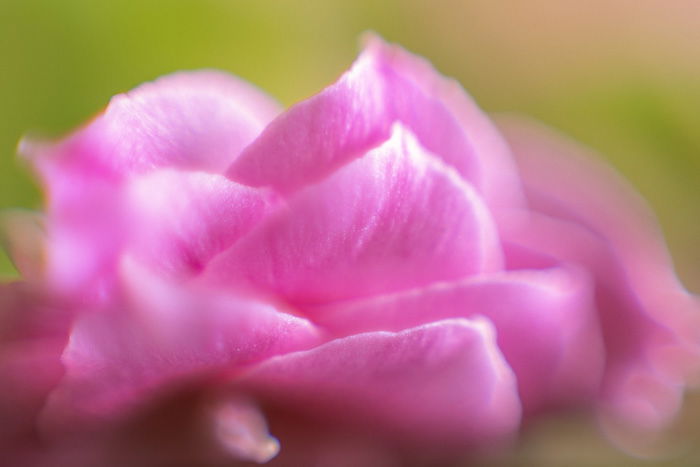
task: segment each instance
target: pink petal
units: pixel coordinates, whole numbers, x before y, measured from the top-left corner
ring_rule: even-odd
[[[72,167],[87,174],[114,175],[147,171],[157,167],[173,167],[220,172],[230,164],[244,147],[249,144],[279,111],[278,105],[253,86],[231,75],[216,71],[178,72],[142,85],[130,92],[113,97],[105,112],[69,138],[53,147],[45,147],[28,142],[20,147],[21,152],[32,156],[45,177],[51,180],[56,165]]]
[[[190,289],[163,281],[147,272],[135,263],[127,261],[122,269],[128,301],[109,310],[83,314],[73,327],[68,345],[62,357],[67,372],[64,379],[52,394],[44,414],[44,423],[53,432],[66,428],[73,421],[86,421],[124,417],[134,408],[144,404],[156,393],[165,391],[192,379],[212,375],[212,371],[234,371],[244,365],[278,354],[311,347],[319,342],[319,334],[310,322],[279,310],[270,304],[223,292]]]
[[[520,418],[520,407],[513,375],[496,346],[492,329],[486,320],[455,319],[436,322],[397,333],[379,332],[360,334],[332,341],[314,349],[275,357],[253,368],[240,382],[257,396],[279,406],[300,410],[306,415],[337,420],[339,425],[359,423],[366,432],[403,436],[419,441],[436,441],[442,444],[484,442],[509,436],[517,429]]]
[[[443,319],[482,315],[490,320],[496,328],[498,345],[517,377],[519,392],[526,412],[557,404],[589,402],[599,389],[603,360],[602,348],[590,281],[587,275],[573,268],[559,268],[494,274],[366,299],[328,305],[305,310],[316,322],[336,335],[349,335],[360,332],[383,330],[395,331]]]
[[[300,192],[282,209],[263,222],[246,237],[211,262],[204,274],[204,280],[227,285],[242,285],[298,303],[312,303],[363,296],[426,285],[434,281],[458,278],[473,273],[497,270],[501,264],[501,253],[492,219],[479,197],[454,171],[422,148],[408,130],[397,124],[389,141],[338,171],[327,179]]]
[[[479,179],[472,182],[477,188],[493,211],[523,205],[523,197],[516,165],[507,143],[489,117],[479,108],[471,97],[456,80],[445,77],[438,73],[426,59],[408,52],[397,45],[387,44],[379,36],[369,33],[364,38],[366,49],[364,53],[373,55],[377,61],[382,61],[399,75],[407,80],[424,94],[436,100],[456,119],[471,147],[479,169]],[[444,140],[436,129],[441,123],[441,118],[432,120],[426,116],[415,115],[414,118],[425,118],[414,123],[418,128],[411,127],[426,148],[439,155],[459,170],[465,155],[456,150],[452,152],[448,149],[443,150]],[[411,125],[412,120],[406,117],[406,125]]]
[[[276,203],[275,197],[264,191],[240,185],[227,179],[223,175],[169,170],[160,170],[132,178],[129,182],[115,186],[99,180],[82,180],[71,188],[70,200],[55,209],[49,235],[47,276],[58,291],[73,293],[91,301],[110,295],[120,256],[129,253],[150,264],[171,278],[196,274],[209,259],[232,244],[261,220]]]
[[[684,292],[674,272],[672,263],[654,215],[640,195],[624,180],[610,168],[596,161],[597,157],[575,143],[541,125],[531,122],[514,118],[502,119],[501,127],[513,148],[527,189],[528,199],[536,210],[553,217],[575,221],[603,237],[635,285],[650,299],[655,295],[658,306],[650,306],[648,312],[652,314],[657,313],[660,319],[669,322],[682,318],[663,309],[668,294],[675,295]],[[700,336],[700,327],[685,328],[691,339]]]
[[[28,441],[27,436],[33,434],[35,428],[34,421],[48,394],[55,386],[63,375],[63,368],[60,361],[61,351],[65,343],[62,339],[41,338],[43,339],[26,339],[0,343],[0,378],[2,385],[0,392],[0,447],[9,442]]]
[[[61,308],[45,306],[42,291],[25,283],[18,282],[10,284],[0,284],[0,382],[0,450],[3,454],[3,460],[14,465],[26,465],[20,461],[13,462],[15,456],[31,456],[38,448],[34,422],[48,394],[60,379],[63,373],[60,356],[66,341],[69,318]]]
[[[676,277],[662,238],[650,212],[641,198],[611,170],[593,162],[594,157],[575,145],[539,126],[510,119],[503,122],[502,126],[516,154],[523,176],[528,197],[535,208],[547,216],[531,214],[502,229],[505,240],[552,256],[585,265],[596,277],[597,300],[608,358],[604,394],[607,408],[633,426],[658,427],[668,422],[678,408],[685,375],[697,371],[700,339],[700,318],[698,302],[683,289]],[[649,398],[650,393],[664,394],[663,398]],[[634,380],[645,384],[630,384]]]
[[[127,94],[116,96],[103,114],[65,140],[54,145],[45,145],[25,140],[19,150],[30,157],[45,180],[49,196],[48,219],[47,274],[51,283],[59,290],[92,299],[108,294],[109,282],[114,274],[114,255],[128,238],[127,214],[133,212],[134,206],[123,203],[123,178],[149,172],[156,168],[176,168],[220,172],[234,160],[243,147],[252,141],[277,112],[277,106],[252,86],[224,73],[209,71],[174,74],[146,84]],[[197,189],[198,183],[190,183],[187,188]],[[231,199],[233,195],[228,193],[220,197]]]
[[[441,76],[424,60],[373,37],[350,70],[335,83],[316,96],[296,105],[276,119],[230,168],[228,173],[232,178],[254,186],[270,186],[284,193],[292,192],[323,177],[362,154],[388,137],[394,122],[400,122],[413,132],[424,147],[451,165],[483,194],[489,203],[495,206],[517,203],[520,197],[518,182],[507,147],[489,121],[456,83]]]
[[[55,191],[60,194],[60,199],[50,200],[49,214],[47,215],[46,262],[45,275],[50,286],[56,291],[66,295],[75,295],[85,299],[103,296],[114,274],[114,258],[128,237],[124,223],[125,213],[118,187],[102,179],[78,176],[60,176],[53,179]]]
[[[172,273],[197,273],[214,256],[233,244],[265,217],[276,203],[275,197],[263,190],[253,189],[233,182],[222,176],[200,172],[181,172],[169,170],[163,170],[133,180],[128,186],[126,195],[130,218],[127,226],[130,237],[127,247],[136,256],[147,261],[161,270]]]

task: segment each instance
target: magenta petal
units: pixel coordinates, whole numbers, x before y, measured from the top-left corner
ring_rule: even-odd
[[[455,319],[436,322],[397,333],[379,332],[360,334],[332,341],[314,349],[275,357],[255,367],[239,382],[259,397],[281,406],[302,407],[306,416],[331,416],[350,423],[361,423],[365,430],[401,435],[422,441],[455,442],[480,442],[511,435],[517,430],[520,418],[520,405],[517,394],[515,378],[496,345],[492,328],[486,320]]]
[[[547,215],[528,214],[502,230],[505,240],[559,258],[585,265],[596,278],[597,301],[604,338],[607,358],[603,403],[609,411],[633,426],[655,428],[667,423],[679,406],[685,376],[698,370],[700,333],[700,316],[698,302],[683,289],[673,271],[671,262],[653,217],[643,201],[612,171],[593,162],[595,158],[574,144],[538,125],[512,119],[503,122],[502,126],[515,153],[523,175],[527,195],[536,210]]]
[[[603,362],[603,353],[590,281],[586,274],[573,268],[553,268],[540,271],[533,270],[495,274],[448,283],[441,283],[424,288],[376,297],[329,305],[305,310],[316,322],[336,335],[348,335],[360,332],[383,330],[396,331],[410,327],[443,319],[481,315],[489,319],[496,329],[498,345],[517,377],[520,396],[526,412],[531,412],[543,406],[574,402],[578,403],[590,401],[598,392]]]
[[[246,237],[211,262],[204,274],[204,280],[227,285],[242,285],[284,298],[294,303],[312,303],[363,296],[425,285],[434,281],[458,278],[474,273],[498,270],[501,266],[501,254],[497,233],[489,213],[476,193],[454,170],[423,149],[406,129],[396,124],[390,140],[344,167],[324,181],[298,193],[287,206],[264,221]]]
[[[296,105],[276,119],[230,168],[228,173],[232,178],[254,186],[270,186],[284,193],[292,192],[325,176],[387,138],[394,122],[400,122],[416,135],[421,145],[453,167],[482,193],[490,204],[497,206],[520,203],[519,185],[508,148],[490,122],[457,83],[442,77],[424,60],[373,37],[351,69],[334,84],[315,96]]]
[[[48,429],[63,428],[73,420],[124,417],[131,409],[147,402],[154,393],[172,388],[174,384],[186,382],[194,378],[211,376],[212,371],[235,371],[244,365],[278,354],[311,347],[318,344],[320,337],[313,325],[306,320],[281,311],[270,304],[216,291],[192,290],[162,281],[131,262],[124,265],[125,289],[130,299],[122,307],[83,314],[73,327],[68,345],[62,359],[68,373],[51,396],[44,416]]]

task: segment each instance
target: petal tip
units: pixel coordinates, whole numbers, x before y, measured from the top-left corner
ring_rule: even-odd
[[[264,417],[256,407],[247,401],[230,400],[215,409],[214,413],[216,434],[217,438],[227,452],[239,459],[263,464],[276,457],[280,450],[280,442],[268,433],[267,424]]]
[[[15,267],[26,277],[40,277],[45,268],[46,260],[45,242],[46,231],[44,217],[40,214],[32,211],[13,210],[0,213],[0,245],[7,253]]]
[[[41,138],[33,134],[29,133],[22,136],[16,146],[15,152],[21,159],[30,162],[40,157],[47,145]]]

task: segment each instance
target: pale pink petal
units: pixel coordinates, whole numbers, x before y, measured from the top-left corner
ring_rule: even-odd
[[[165,272],[193,274],[200,271],[211,258],[234,243],[267,215],[276,203],[275,197],[263,190],[249,188],[231,181],[222,176],[200,172],[185,172],[162,170],[133,180],[127,187],[126,203],[129,207],[129,220],[126,227],[129,231],[128,251],[138,258],[143,259]],[[119,252],[113,244],[110,251]]]
[[[426,61],[373,37],[352,67],[335,83],[316,96],[297,104],[274,121],[242,154],[232,165],[228,173],[232,178],[254,186],[270,186],[284,193],[292,192],[329,174],[387,138],[394,122],[400,122],[414,133],[423,146],[452,166],[481,192],[489,203],[495,206],[519,202],[519,187],[507,147],[489,121],[457,84],[440,76]]]
[[[33,161],[51,184],[55,171],[70,167],[86,175],[108,176],[147,171],[157,167],[173,167],[220,172],[232,162],[244,147],[250,143],[279,111],[278,105],[253,86],[231,75],[216,71],[178,72],[142,85],[130,92],[113,97],[105,112],[64,141],[52,146],[43,146],[28,142],[20,146],[20,151],[32,157]]]
[[[338,422],[336,427],[359,425],[367,432],[410,439],[420,443],[438,442],[445,446],[453,444],[483,443],[510,436],[517,430],[520,418],[520,405],[514,376],[498,350],[492,328],[486,320],[455,319],[436,322],[397,333],[375,332],[355,335],[335,340],[314,349],[275,357],[253,368],[239,383],[261,399],[275,405],[303,411],[305,415],[319,418],[330,417]]]
[[[396,124],[390,140],[339,170],[327,179],[300,192],[289,201],[288,207],[275,213],[234,246],[214,259],[205,271],[203,280],[231,286],[244,286],[281,297],[294,303],[312,303],[363,296],[421,286],[435,281],[459,278],[469,274],[498,270],[501,265],[501,253],[497,233],[489,213],[478,195],[454,170],[423,149],[408,130]]]
[[[629,282],[645,303],[645,312],[675,329],[689,340],[700,341],[700,329],[697,310],[682,307],[668,311],[669,301],[687,295],[674,273],[671,259],[654,215],[640,195],[624,180],[610,168],[597,161],[596,155],[544,126],[527,120],[511,117],[499,119],[499,124],[512,147],[526,188],[529,202],[536,211],[558,218],[570,220],[579,223],[602,237],[629,278]]]
[[[93,301],[107,294],[114,271],[113,259],[109,253],[118,254],[119,249],[128,238],[128,218],[134,207],[123,202],[123,179],[159,168],[172,168],[219,172],[233,161],[243,147],[252,141],[277,112],[277,106],[253,87],[229,75],[212,71],[173,74],[144,85],[127,94],[116,96],[103,114],[65,140],[55,144],[44,144],[25,139],[18,150],[29,157],[44,179],[48,194],[48,214],[47,277],[55,289]]]
[[[529,413],[546,406],[550,407],[559,404],[588,402],[598,393],[603,362],[602,345],[590,281],[586,274],[571,267],[533,270],[486,275],[454,282],[436,284],[429,287],[376,297],[311,308],[304,310],[315,322],[337,335],[349,335],[360,332],[383,330],[395,331],[447,318],[483,316],[489,319],[496,329],[498,345],[517,377],[519,392],[525,411]]]
[[[79,296],[83,299],[96,298],[103,295],[113,274],[113,264],[114,248],[118,249],[123,245],[127,235],[124,223],[124,210],[117,187],[99,178],[74,176],[69,177],[59,176],[53,180],[54,186],[60,193],[60,199],[50,199],[46,225],[47,230],[45,250],[46,258],[45,276],[49,285],[56,291],[62,294]]]
[[[130,181],[115,186],[101,180],[81,180],[64,190],[66,203],[55,207],[48,237],[46,274],[51,284],[63,293],[74,294],[87,301],[101,301],[113,287],[119,259],[123,254],[132,254],[149,263],[168,277],[195,275],[209,259],[232,244],[261,220],[276,203],[275,197],[265,191],[237,184],[218,174],[169,170],[159,170],[152,173],[134,177]]]
[[[197,378],[209,378],[222,371],[231,372],[245,365],[282,353],[308,348],[318,344],[320,337],[313,325],[270,304],[224,292],[190,289],[157,278],[132,261],[123,264],[124,289],[128,300],[121,304],[113,304],[112,308],[83,314],[73,326],[68,344],[62,359],[68,373],[52,394],[44,414],[44,425],[54,434],[67,427],[74,421],[89,421],[124,418],[133,409],[147,403],[150,397]]]
[[[663,239],[653,215],[642,198],[611,169],[596,162],[596,156],[543,126],[511,117],[501,122],[501,127],[512,147],[522,174],[527,196],[534,209],[554,218],[564,219],[570,222],[557,222],[542,216],[533,216],[505,237],[517,243],[527,243],[533,249],[547,252],[561,258],[573,258],[588,267],[596,277],[599,291],[597,298],[608,358],[604,405],[613,416],[634,427],[657,428],[667,423],[679,408],[685,379],[698,372],[700,359],[700,301],[686,292],[676,277]]]
[[[606,362],[601,397],[601,407],[621,423],[640,429],[656,429],[668,423],[676,413],[681,403],[685,378],[694,371],[698,360],[697,342],[684,341],[679,330],[673,328],[673,319],[682,314],[690,314],[699,304],[692,297],[679,290],[664,308],[670,316],[668,320],[661,319],[658,312],[650,312],[645,296],[649,291],[638,289],[619,260],[611,250],[609,243],[586,228],[574,223],[555,219],[540,214],[530,213],[520,218],[514,217],[513,222],[501,231],[505,239],[535,253],[583,265],[595,278],[596,302],[605,348]],[[644,382],[639,384],[630,381]]]
[[[442,76],[425,58],[410,53],[396,45],[388,44],[375,34],[367,33],[364,38],[366,53],[374,56],[376,60],[384,63],[392,68],[398,75],[407,80],[423,94],[437,100],[458,122],[473,150],[473,155],[477,160],[479,171],[479,179],[471,182],[477,187],[491,209],[498,212],[501,208],[510,208],[523,205],[523,196],[517,171],[509,146],[489,117],[479,108],[471,97],[456,80]],[[440,119],[432,120],[425,116],[415,115],[425,120],[412,120],[407,117],[407,125],[415,124],[418,128],[411,127],[426,148],[445,158],[447,162],[459,168],[465,155],[443,148],[444,141],[435,127],[440,125]]]

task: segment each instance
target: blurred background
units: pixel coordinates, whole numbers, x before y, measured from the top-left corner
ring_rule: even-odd
[[[322,89],[350,65],[358,50],[358,34],[370,29],[431,60],[442,73],[456,77],[488,112],[512,111],[531,115],[565,132],[599,152],[637,187],[656,211],[685,285],[700,293],[700,3],[696,0],[454,0],[254,1],[210,0],[0,0],[0,207],[40,208],[42,199],[28,168],[15,155],[17,141],[27,132],[56,138],[90,118],[106,105],[110,96],[174,70],[208,67],[225,69],[253,82],[288,106]],[[700,451],[693,449],[674,458],[649,462],[626,457],[601,439],[592,425],[574,420],[552,420],[534,427],[506,465],[558,466],[700,465]],[[700,401],[693,396],[678,429],[679,439],[700,440]],[[6,256],[0,254],[0,276],[12,277],[15,273]]]

